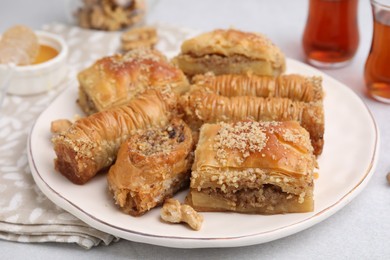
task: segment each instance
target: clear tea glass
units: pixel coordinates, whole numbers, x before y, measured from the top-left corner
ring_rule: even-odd
[[[370,51],[365,65],[365,69],[364,73],[366,85],[368,89],[368,93],[374,98],[383,102],[390,103],[390,0],[384,1],[371,0],[371,4],[373,16],[373,24],[374,28],[372,42]]]
[[[303,37],[303,47],[308,63],[321,68],[338,68],[346,65],[353,57],[357,50],[359,42],[359,35],[357,14],[358,4],[358,0],[310,0],[309,5],[309,11],[306,25]]]

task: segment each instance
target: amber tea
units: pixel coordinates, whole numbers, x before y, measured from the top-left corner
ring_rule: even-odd
[[[359,36],[357,20],[357,12],[358,0],[310,0],[309,7],[309,13],[303,39],[303,48],[309,63],[319,67],[339,67],[347,63],[354,55],[358,47],[359,40]]]
[[[374,29],[372,42],[370,52],[365,65],[365,79],[369,94],[371,94],[376,99],[390,103],[390,5],[387,10],[378,10],[378,8],[384,8],[384,6],[376,7],[374,2],[372,2],[373,6],[374,24]]]

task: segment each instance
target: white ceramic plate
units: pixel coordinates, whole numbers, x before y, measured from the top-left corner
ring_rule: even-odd
[[[75,102],[77,98],[77,84],[72,84],[40,115],[31,131],[28,143],[28,157],[33,176],[40,189],[56,204],[95,228],[128,240],[171,247],[186,248],[213,247],[231,247],[263,243],[293,234],[316,224],[338,211],[354,198],[366,185],[372,174],[376,165],[379,142],[378,130],[372,116],[363,102],[349,88],[319,71],[302,63],[292,60],[287,60],[288,74],[293,72],[309,75],[322,75],[326,95],[324,103],[325,109],[325,144],[323,152],[319,159],[320,169],[320,176],[315,183],[315,211],[310,213],[291,214],[267,216],[230,213],[204,213],[204,224],[200,231],[193,231],[184,225],[163,223],[159,217],[160,208],[155,209],[143,216],[135,218],[124,214],[117,209],[108,193],[105,176],[101,175],[82,186],[74,185],[53,169],[53,161],[55,157],[50,141],[51,135],[49,130],[51,121],[60,118],[70,118],[81,113]],[[175,196],[183,201],[186,191]]]

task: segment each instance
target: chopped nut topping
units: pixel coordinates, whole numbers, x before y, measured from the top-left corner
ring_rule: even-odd
[[[162,55],[158,55],[157,52],[147,48],[137,48],[139,49],[135,49],[128,52],[123,56],[123,62],[130,62],[134,60],[150,60],[156,62],[158,62],[165,59]]]
[[[153,154],[162,153],[167,153],[172,150],[175,141],[174,136],[175,138],[179,129],[175,128],[171,125],[164,129],[158,130],[154,129],[150,129],[140,136],[136,145],[137,146],[133,148],[136,149],[140,152],[145,156],[149,156]],[[183,140],[185,139],[181,132],[181,136],[183,136]]]
[[[227,153],[227,149],[236,150],[240,151],[242,155],[242,158],[238,158],[237,161],[240,165],[245,159],[245,158],[249,157],[251,152],[260,152],[265,146],[267,142],[267,137],[264,132],[264,128],[262,123],[251,121],[246,122],[238,122],[234,124],[221,123],[221,127],[216,137],[215,138],[216,142],[213,148],[217,150],[217,159],[222,165],[226,165]]]

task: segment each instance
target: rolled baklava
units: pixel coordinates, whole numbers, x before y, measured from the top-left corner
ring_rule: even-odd
[[[267,214],[302,212],[309,212],[314,210],[313,189],[313,174],[317,166],[316,161],[307,131],[294,121],[282,122],[267,122],[242,121],[234,123],[206,124],[202,126],[199,141],[195,153],[195,159],[192,169],[190,191],[186,202],[198,211],[231,211],[244,213]]]
[[[85,113],[90,114],[106,110],[112,107],[123,105],[127,103],[138,94],[148,89],[157,89],[163,91],[171,91],[178,94],[182,94],[188,90],[189,86],[188,80],[181,70],[170,63],[163,54],[156,50],[144,49],[135,49],[123,55],[119,54],[103,58],[97,61],[91,66],[82,71],[78,74],[79,88],[79,94],[78,103]]]
[[[181,106],[185,114],[185,121],[189,123],[192,129],[197,130],[203,123],[233,122],[245,120],[264,121],[297,121],[309,132],[315,154],[319,156],[322,152],[324,141],[324,114],[322,102],[300,102],[285,98],[265,98],[253,96],[238,96],[228,97],[219,95],[204,89],[196,89],[181,97]]]
[[[62,174],[74,183],[79,184],[84,184],[99,172],[112,164],[115,160],[121,143],[127,139],[130,135],[136,133],[138,130],[167,125],[176,112],[177,98],[172,94],[166,93],[164,94],[156,90],[149,90],[130,101],[127,105],[116,107],[79,119],[68,128],[54,136],[52,140],[57,157],[55,160],[55,168]]]
[[[172,122],[163,128],[154,128],[143,131],[141,133],[133,135],[122,144],[119,150],[116,162],[110,169],[107,177],[109,189],[113,195],[115,201],[121,210],[128,214],[135,216],[141,215],[158,205],[162,204],[166,198],[172,197],[177,191],[189,185],[190,171],[193,160],[193,144],[191,131],[187,125],[181,119],[174,119]]]
[[[310,77],[297,74],[291,74],[274,77],[268,76],[246,75],[231,74],[221,75],[215,75],[211,73],[201,75],[197,75],[191,79],[193,87],[206,89],[219,95],[228,97],[239,96],[273,97],[289,98],[294,101],[311,102],[322,101],[324,95],[322,87],[322,78],[317,76]]]
[[[174,60],[187,76],[192,76],[198,74],[203,74],[210,71],[217,75],[224,74],[249,74],[275,76],[279,75],[285,71],[285,57],[281,50],[276,46],[265,36],[255,33],[245,32],[233,29],[219,29],[208,32],[187,40],[181,45],[181,52]]]

